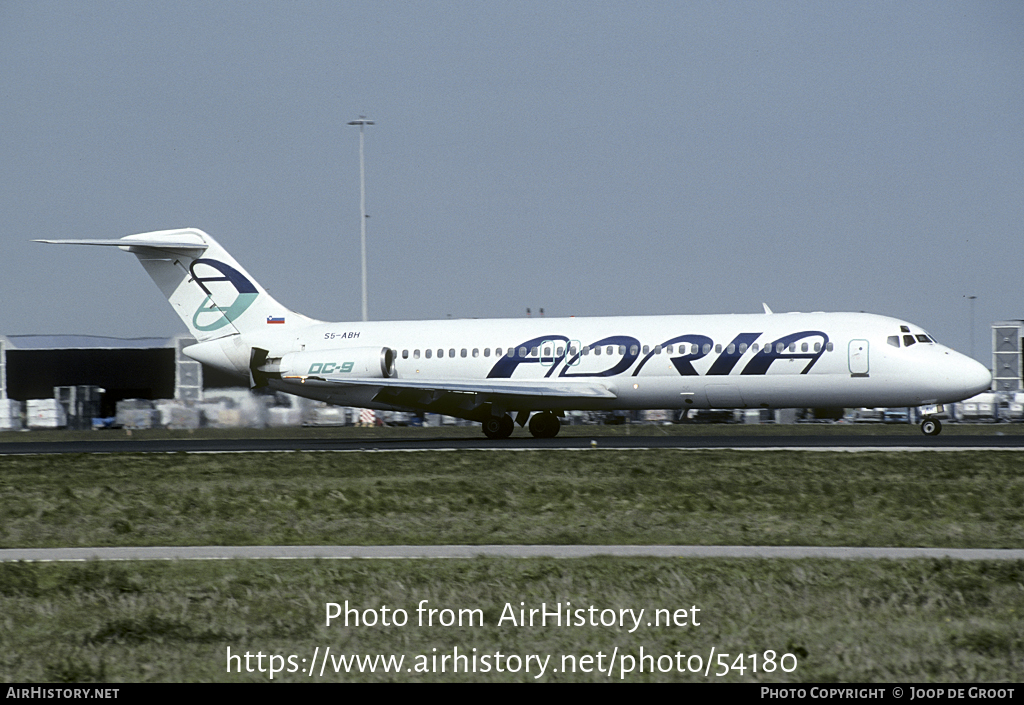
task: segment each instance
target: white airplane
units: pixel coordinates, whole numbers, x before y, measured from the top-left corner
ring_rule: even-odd
[[[39,240],[47,243],[113,246],[135,254],[198,342],[183,350],[189,357],[215,368],[248,377],[251,388],[266,387],[335,404],[375,409],[438,413],[480,422],[488,438],[508,438],[517,422],[538,437],[555,437],[566,410],[900,407],[924,406],[923,433],[939,434],[941,405],[967,398],[990,388],[991,375],[983,365],[940,344],[918,326],[897,319],[865,313],[771,313],[766,304],[761,314],[323,323],[287,309],[270,296],[213,238],[198,229],[178,229],[132,235],[114,240]]]

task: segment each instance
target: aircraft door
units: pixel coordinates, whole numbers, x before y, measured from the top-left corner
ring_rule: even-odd
[[[850,341],[848,348],[849,362],[849,367],[851,376],[858,377],[867,377],[869,374],[869,341],[862,339],[856,339]]]

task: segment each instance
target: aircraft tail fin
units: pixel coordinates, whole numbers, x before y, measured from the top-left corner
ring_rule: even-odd
[[[236,334],[265,329],[269,326],[305,325],[315,321],[286,309],[270,296],[212,237],[198,229],[186,228],[145,233],[109,240],[37,240],[54,244],[77,244],[118,247],[135,255],[196,339],[201,342]]]

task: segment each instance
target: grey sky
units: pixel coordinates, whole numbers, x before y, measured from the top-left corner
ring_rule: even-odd
[[[363,113],[378,123],[366,133],[371,318],[514,317],[543,306],[549,316],[760,311],[763,300],[775,310],[866,310],[912,320],[957,349],[970,352],[967,295],[976,295],[976,356],[987,363],[992,320],[1024,317],[1020,271],[1024,242],[1024,3],[579,2],[0,2],[0,239],[0,333],[83,333],[120,336],[167,335],[185,330],[133,257],[115,251],[35,245],[31,238],[110,237],[191,225],[213,234],[282,303],[317,318],[354,321],[360,317],[359,271],[358,130],[345,124]]]

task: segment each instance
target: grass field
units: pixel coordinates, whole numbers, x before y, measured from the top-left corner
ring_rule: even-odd
[[[6,681],[269,681],[270,655],[280,656],[274,680],[295,681],[676,681],[851,682],[1018,681],[1024,661],[1020,616],[1024,607],[1024,562],[766,560],[482,559],[439,561],[262,561],[0,565],[0,674]],[[575,608],[646,610],[639,625],[627,616],[624,627],[585,624],[520,626],[501,620],[507,602],[516,610],[568,602]],[[404,609],[409,617],[406,626],[345,626],[342,618],[325,627],[326,602],[347,602],[359,610]],[[316,648],[320,654],[404,657],[397,673],[376,661],[375,672],[335,671],[336,660],[308,675]],[[416,607],[423,599],[428,607],[481,611],[471,626],[418,626]],[[700,625],[646,626],[655,609],[686,610]],[[454,663],[433,658],[458,653],[477,657],[477,672],[452,673]],[[519,657],[518,672],[498,672],[494,654]],[[250,673],[241,659],[228,674],[228,647],[233,655],[251,653]],[[542,676],[535,661],[525,671],[526,656],[549,657]],[[712,654],[728,654],[723,667],[715,657],[706,677],[703,670]],[[640,673],[640,648],[653,657]],[[587,673],[582,656],[595,658]]]
[[[403,656],[403,670],[336,673],[330,661],[322,680],[669,681],[1017,681],[1024,670],[1024,562],[677,559],[479,559],[470,560],[149,562],[62,564],[0,564],[0,678],[6,681],[267,681],[270,655],[282,656],[274,680],[318,681],[306,674],[316,648],[337,656]],[[627,543],[1023,547],[1024,488],[1018,452],[876,453],[598,450],[580,451],[365,453],[145,454],[0,457],[0,547],[239,544]],[[526,609],[566,602],[599,610],[699,608],[700,626],[570,626],[498,626],[505,604]],[[326,602],[346,602],[364,609],[406,609],[411,623],[403,627],[324,625]],[[415,609],[422,599],[437,609],[479,609],[483,625],[417,627]],[[491,657],[491,671],[454,674],[435,658],[453,653]],[[252,672],[227,672],[227,647],[235,656],[250,652]],[[497,672],[494,653],[520,656],[519,672]],[[537,660],[526,673],[525,656],[550,657],[539,680]],[[700,672],[712,649],[730,657]],[[640,648],[652,656],[647,673],[638,673]],[[765,673],[764,652],[771,650],[779,667]]]
[[[732,544],[910,546],[1024,548],[1024,483],[1019,452],[900,453],[758,452],[736,451],[591,451],[207,454],[139,454],[0,457],[0,547],[155,545],[543,543],[570,544]]]

